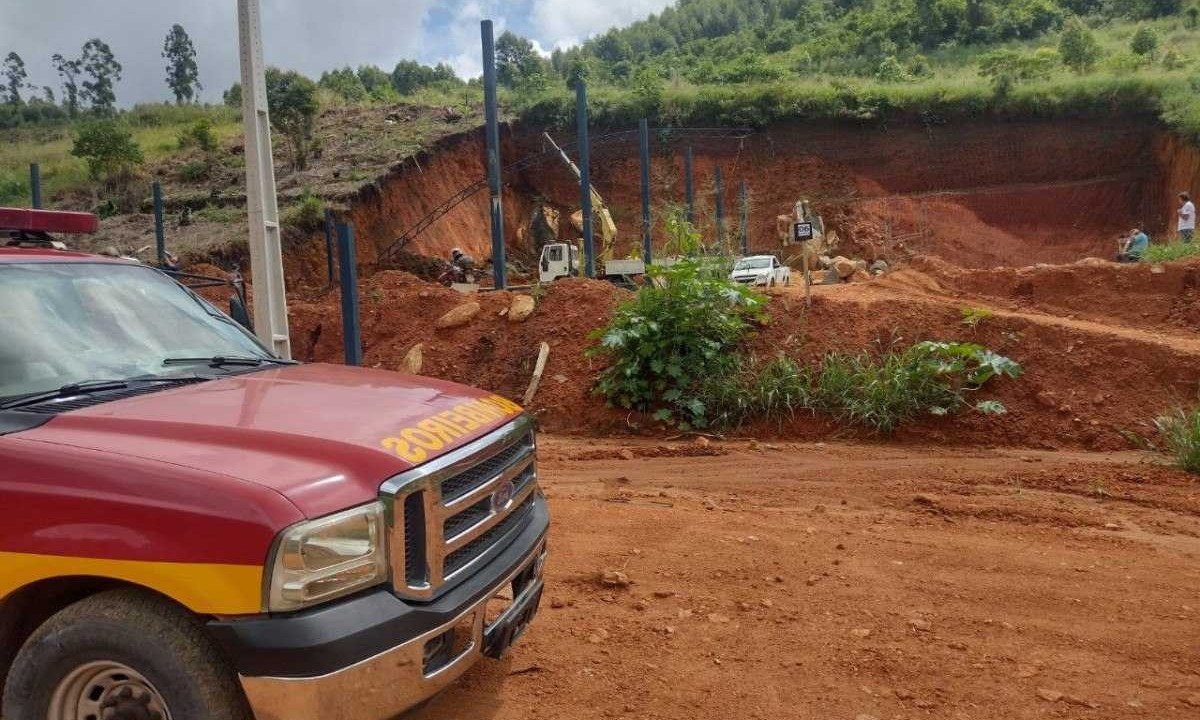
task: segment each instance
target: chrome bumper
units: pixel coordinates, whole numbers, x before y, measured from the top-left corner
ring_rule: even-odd
[[[544,539],[517,567],[478,601],[453,620],[367,660],[321,677],[303,678],[240,677],[242,687],[257,720],[388,720],[438,693],[459,677],[484,655],[487,632],[495,628],[505,628],[540,595],[542,588],[542,567],[547,553]],[[464,649],[444,665],[428,675],[424,670],[427,645],[455,628],[469,628],[469,639]],[[506,611],[486,626],[485,608],[531,565],[536,565],[533,579],[511,603]],[[505,639],[514,643],[524,629],[523,625]]]

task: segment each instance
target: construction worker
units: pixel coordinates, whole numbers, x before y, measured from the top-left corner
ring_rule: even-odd
[[[1196,209],[1187,192],[1180,192],[1179,197],[1181,204],[1177,212],[1178,218],[1178,234],[1183,243],[1191,243],[1193,238],[1196,224]]]
[[[1139,228],[1135,227],[1131,231],[1120,247],[1116,260],[1120,263],[1135,263],[1140,262],[1149,246],[1149,238],[1147,234]]]

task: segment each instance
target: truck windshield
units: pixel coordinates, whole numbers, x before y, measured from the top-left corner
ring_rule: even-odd
[[[103,263],[0,263],[0,399],[49,391],[66,385],[98,379],[114,380],[175,375],[188,369],[164,364],[166,358],[228,356],[271,357],[250,334],[203,300],[158,271],[144,266]]]
[[[733,270],[738,271],[742,270],[763,269],[771,267],[770,258],[748,258],[737,261]]]

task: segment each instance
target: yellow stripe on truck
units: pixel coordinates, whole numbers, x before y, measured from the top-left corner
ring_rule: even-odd
[[[197,613],[219,615],[256,614],[262,612],[263,567],[238,565],[133,561],[49,555],[0,552],[0,596],[6,597],[11,593],[34,582],[61,577],[81,576],[106,578],[128,582],[157,591]]]
[[[449,410],[431,416],[409,427],[402,428],[393,435],[382,439],[379,443],[390,452],[411,463],[420,463],[481,427],[492,424],[498,420],[519,414],[523,410],[520,406],[498,395],[486,397],[458,404]]]

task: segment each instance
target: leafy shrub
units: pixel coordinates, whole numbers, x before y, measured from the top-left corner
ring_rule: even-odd
[[[906,82],[912,78],[906,69],[895,56],[889,55],[883,59],[876,72],[876,76],[881,82],[890,83]]]
[[[1187,66],[1188,62],[1188,58],[1174,46],[1168,46],[1163,54],[1162,61],[1163,67],[1168,70],[1180,70]]]
[[[196,160],[182,163],[178,169],[178,174],[181,179],[187,182],[196,182],[207,178],[211,175],[212,164],[205,160]]]
[[[1081,75],[1088,72],[1093,68],[1100,57],[1101,51],[1098,41],[1083,21],[1076,17],[1069,20],[1065,26],[1059,42],[1059,53],[1065,65]]]
[[[1180,467],[1189,472],[1200,474],[1200,407],[1189,410],[1178,409],[1174,412],[1155,419],[1155,425],[1163,439],[1167,450],[1174,454]]]
[[[778,357],[759,367],[751,367],[730,378],[712,378],[703,384],[701,396],[709,408],[713,426],[735,427],[756,419],[763,419],[780,423],[790,421],[799,411],[813,411],[813,387],[811,374],[808,369],[785,357]]]
[[[1160,42],[1158,34],[1152,27],[1145,25],[1141,25],[1134,34],[1131,39],[1130,46],[1131,51],[1138,56],[1150,59],[1156,58]]]
[[[0,206],[19,207],[27,205],[30,200],[30,191],[27,180],[22,176],[13,175],[6,172],[0,172]]]
[[[1154,264],[1179,260],[1194,257],[1200,257],[1200,244],[1195,242],[1189,243],[1178,243],[1149,246],[1142,258],[1142,262]]]
[[[113,121],[95,121],[82,126],[75,138],[71,154],[86,161],[90,177],[95,180],[129,174],[144,161],[142,151],[128,128]]]
[[[960,308],[961,323],[974,331],[984,321],[994,316],[994,312],[986,308],[968,307]]]
[[[813,386],[814,406],[849,423],[864,426],[883,434],[891,433],[902,424],[922,415],[944,416],[958,412],[969,405],[968,396],[996,376],[1016,378],[1022,374],[1022,367],[1010,359],[970,343],[922,342],[902,351],[887,351],[877,358],[869,354],[850,355],[830,354],[824,360]],[[990,414],[1002,414],[1006,409],[994,400],[975,404],[976,411]]]
[[[217,149],[217,141],[213,129],[212,121],[207,118],[200,118],[189,126],[181,130],[178,135],[178,145],[180,149],[186,149],[192,147],[197,147],[206,152],[211,152]]]
[[[739,367],[738,345],[755,323],[765,320],[764,298],[745,287],[708,272],[700,262],[683,261],[666,269],[651,269],[653,284],[619,307],[608,325],[592,334],[599,343],[588,355],[608,357],[610,364],[601,374],[594,390],[615,406],[642,411],[654,411],[654,419],[684,427],[706,427],[711,423],[708,408],[699,391],[701,386],[712,379],[731,377]]]
[[[282,218],[283,224],[305,232],[311,232],[321,228],[324,223],[324,205],[320,198],[310,193],[305,193],[297,204],[290,207],[284,212]]]
[[[1049,76],[1058,60],[1058,54],[1050,48],[1042,48],[1032,53],[1024,53],[1007,49],[994,50],[980,56],[978,62],[980,75],[991,80],[994,88],[1000,94],[1006,93],[1015,83],[1043,79]]]

